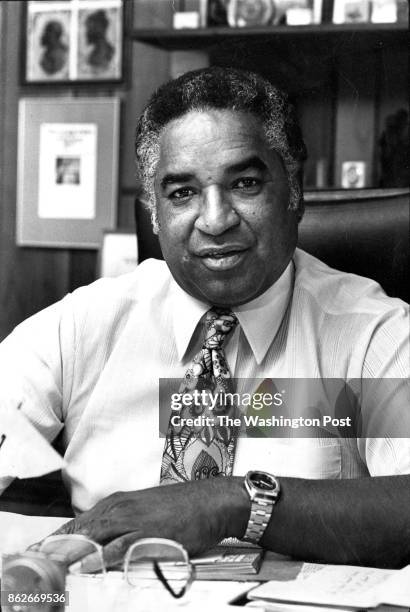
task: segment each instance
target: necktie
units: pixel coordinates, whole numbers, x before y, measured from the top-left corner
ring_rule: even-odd
[[[229,394],[233,393],[233,384],[222,346],[227,336],[238,322],[234,314],[227,310],[213,308],[207,312],[204,324],[205,328],[205,338],[201,349],[195,356],[184,377],[179,390],[181,394],[192,394],[197,391],[196,397],[201,397],[201,401],[194,402],[180,411],[181,418],[196,419],[196,425],[190,426],[169,424],[162,461],[161,476],[161,485],[180,481],[195,480],[221,475],[231,475],[233,466],[236,437],[236,432],[229,419],[235,417],[235,404]]]

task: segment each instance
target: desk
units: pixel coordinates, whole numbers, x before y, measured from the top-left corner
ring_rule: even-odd
[[[174,600],[158,582],[146,581],[137,587],[131,587],[124,580],[121,572],[110,571],[106,576],[68,576],[66,586],[69,593],[69,605],[66,612],[136,612],[179,611],[194,612],[231,612],[242,609],[228,603],[244,595],[256,585],[255,575],[241,575],[241,582],[213,581],[196,580],[186,596],[181,600]],[[0,550],[2,554],[22,551],[31,544],[40,540],[54,531],[68,519],[57,517],[33,517],[9,513],[0,512]],[[294,580],[300,575],[315,573],[323,566],[327,573],[343,571],[343,566],[325,566],[306,564],[267,551],[261,570],[257,576],[259,582],[274,580],[289,595],[289,585],[283,585],[285,581]],[[401,571],[405,573],[404,579],[390,587],[390,601],[396,600],[396,605],[407,606],[410,600],[410,565]],[[365,585],[370,576],[362,577],[362,573],[373,572],[371,577],[375,583],[375,572],[379,572],[376,577],[378,582],[388,578],[387,574],[393,573],[395,580],[400,578],[399,573],[361,568],[356,568],[359,583]],[[343,585],[343,591],[335,591],[336,597],[342,599],[349,594]],[[337,573],[337,580],[341,579],[345,585],[349,585],[351,577],[343,578]],[[302,585],[300,601],[304,602],[306,595],[306,587]],[[355,589],[363,597],[369,592]],[[355,571],[354,567],[347,567],[346,572]],[[334,575],[328,579],[334,581]],[[320,583],[320,590],[325,590]],[[406,609],[397,607],[398,611]]]
[[[258,584],[254,581],[255,575],[249,577],[251,581],[241,582],[225,582],[195,581],[187,595],[181,600],[174,600],[159,583],[155,587],[151,581],[138,589],[129,586],[125,583],[120,572],[108,572],[107,579],[103,580],[99,577],[86,577],[68,576],[67,587],[69,594],[69,605],[66,612],[125,612],[129,611],[150,612],[181,610],[188,612],[223,612],[235,609],[226,603],[237,598]],[[30,545],[44,538],[70,519],[61,517],[34,517],[0,511],[0,554],[8,554],[22,551]]]

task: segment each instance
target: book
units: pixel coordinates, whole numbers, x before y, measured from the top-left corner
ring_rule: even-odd
[[[190,563],[195,567],[197,579],[208,580],[218,579],[223,580],[240,580],[241,575],[257,574],[260,568],[263,557],[263,550],[259,548],[255,548],[246,546],[223,546],[219,545],[206,553],[192,559]]]

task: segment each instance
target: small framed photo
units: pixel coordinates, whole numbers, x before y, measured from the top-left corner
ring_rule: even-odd
[[[26,98],[19,101],[18,165],[17,182],[17,245],[22,246],[31,246],[99,249],[103,230],[115,228],[117,196],[120,103],[118,98]]]
[[[397,20],[397,4],[396,0],[372,0],[371,21],[373,23],[395,23]]]
[[[232,0],[200,0],[200,22],[202,27],[223,27],[228,25],[228,6]]]
[[[138,245],[136,232],[131,232],[127,230],[118,230],[114,231],[108,231],[104,232],[103,238],[100,250],[99,265],[99,277],[116,277],[134,271],[138,263]]]
[[[337,24],[350,23],[364,23],[369,22],[370,12],[370,0],[334,0],[333,11],[333,23]]]
[[[123,37],[123,13],[124,9],[122,0],[75,0],[47,1],[33,0],[25,3],[25,18],[26,30],[23,75],[23,83],[83,82],[96,81],[120,81],[122,77]]]
[[[320,23],[321,21],[322,4],[321,0],[275,0],[274,4],[275,8],[273,20],[273,25],[308,25],[312,23]]]
[[[272,0],[259,0],[256,2],[253,0],[229,0],[227,8],[227,17],[229,26],[234,27],[246,27],[264,25],[270,23],[274,13],[274,6]]]
[[[342,175],[341,180],[342,188],[350,189],[361,188],[365,188],[366,178],[366,163],[362,161],[348,161],[342,163]]]

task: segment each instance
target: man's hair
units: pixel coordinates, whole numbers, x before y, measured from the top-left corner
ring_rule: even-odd
[[[136,134],[136,155],[137,169],[146,198],[146,204],[150,210],[154,231],[158,229],[154,188],[154,179],[160,152],[159,140],[162,129],[171,121],[181,117],[191,111],[204,111],[212,109],[237,111],[251,113],[261,120],[267,142],[280,156],[283,161],[288,179],[290,194],[289,208],[299,211],[300,217],[303,213],[303,163],[306,158],[306,149],[293,107],[289,102],[287,96],[266,80],[256,73],[230,68],[211,67],[186,73],[178,78],[163,85],[153,94],[138,122]]]

